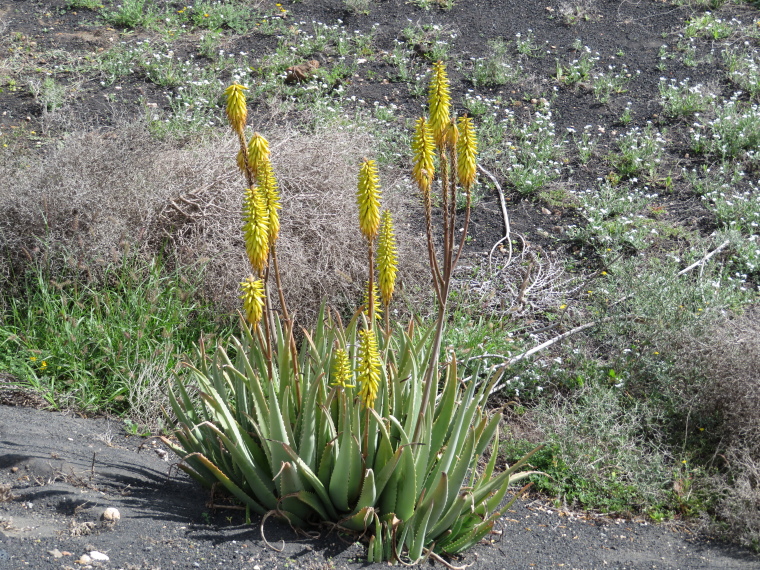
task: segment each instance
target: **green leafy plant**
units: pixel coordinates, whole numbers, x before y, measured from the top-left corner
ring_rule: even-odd
[[[151,4],[146,5],[146,0],[124,0],[112,11],[103,12],[103,16],[107,22],[113,25],[127,28],[148,27],[154,23],[160,17]]]
[[[702,84],[690,85],[688,79],[677,83],[673,78],[668,82],[662,78],[659,87],[663,112],[667,116],[673,118],[686,118],[698,112],[702,112],[708,109],[715,99],[715,95]]]
[[[500,39],[489,41],[489,57],[475,60],[471,75],[471,82],[477,87],[485,86],[490,87],[503,85],[511,82],[515,83],[522,77],[523,73],[519,65],[512,61],[508,53],[508,44]]]
[[[617,142],[618,152],[610,154],[608,158],[621,178],[630,178],[638,176],[643,176],[650,180],[655,179],[662,160],[665,143],[664,136],[649,123],[643,130],[637,127],[620,136]]]
[[[446,324],[449,288],[469,224],[470,190],[477,174],[475,129],[469,117],[452,118],[446,70],[440,61],[434,67],[429,96],[430,116],[418,119],[412,144],[414,155],[413,177],[421,191],[428,239],[428,252],[438,310],[434,326],[390,326],[389,307],[395,284],[395,240],[390,213],[381,213],[379,179],[374,161],[365,159],[360,169],[357,194],[360,227],[368,259],[368,282],[363,307],[344,325],[338,315],[325,308],[297,350],[274,251],[278,225],[276,187],[266,140],[257,133],[247,142],[244,131],[247,114],[242,85],[227,88],[227,115],[241,145],[237,163],[249,182],[244,201],[244,234],[249,261],[258,278],[252,275],[242,284],[246,323],[229,351],[220,345],[210,359],[201,347],[198,366],[192,368],[194,383],[179,377],[171,394],[178,444],[164,439],[182,459],[180,467],[204,485],[221,484],[251,512],[282,518],[297,527],[328,520],[340,530],[368,537],[368,561],[399,560],[410,564],[463,552],[484,537],[511,502],[502,505],[509,485],[535,472],[519,471],[531,453],[496,475],[500,414],[490,414],[484,405],[500,375],[487,373],[477,359],[461,361],[448,353],[440,379],[441,342]],[[270,275],[275,276],[280,313],[274,312],[264,286]],[[457,222],[457,196],[465,194],[465,220]],[[442,220],[433,219],[433,200],[440,204]],[[444,228],[439,242],[432,233],[436,227]],[[490,449],[491,454],[484,467],[480,458]],[[463,367],[472,373],[463,380]]]
[[[370,12],[371,4],[371,0],[344,0],[344,4],[349,11],[354,14],[361,14],[368,15]]]

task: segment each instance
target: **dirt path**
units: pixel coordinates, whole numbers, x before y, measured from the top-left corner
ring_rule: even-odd
[[[100,419],[86,419],[28,408],[0,406],[0,484],[5,490],[0,507],[0,569],[85,568],[76,562],[82,554],[97,551],[110,559],[92,565],[127,570],[179,568],[271,569],[278,568],[336,569],[365,567],[363,546],[324,531],[321,538],[297,537],[290,529],[270,520],[265,525],[267,540],[283,552],[268,548],[261,537],[258,520],[247,526],[238,511],[227,509],[210,510],[206,506],[209,494],[182,475],[168,476],[174,457],[144,438],[126,436],[121,422]],[[600,568],[651,569],[760,569],[760,558],[743,549],[693,538],[670,527],[630,521],[600,521],[550,508],[538,501],[517,504],[501,522],[502,536],[494,536],[491,544],[480,544],[460,562],[487,569]],[[114,526],[99,520],[106,508],[117,508],[121,518]]]

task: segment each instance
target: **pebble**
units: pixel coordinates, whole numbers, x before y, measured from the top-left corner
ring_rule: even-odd
[[[120,513],[118,509],[111,507],[105,509],[101,516],[101,519],[107,522],[114,523],[118,522],[120,519]]]
[[[92,551],[88,554],[92,561],[110,561],[109,557],[105,554],[98,551]]]

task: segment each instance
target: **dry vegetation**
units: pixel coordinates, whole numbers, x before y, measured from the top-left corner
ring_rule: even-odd
[[[715,492],[719,498],[717,510],[723,522],[721,529],[727,538],[735,539],[739,536],[745,545],[757,547],[760,543],[760,311],[755,309],[737,317],[724,319],[716,323],[700,341],[687,348],[687,353],[694,357],[697,368],[702,370],[706,378],[697,401],[698,410],[695,420],[711,418],[718,423],[718,430],[723,436],[715,449],[713,460],[722,470],[722,475],[714,477]]]
[[[135,250],[147,257],[161,255],[171,264],[203,271],[205,297],[230,313],[238,309],[238,284],[249,271],[240,233],[240,213],[243,179],[234,166],[235,140],[225,133],[182,148],[154,140],[139,122],[118,129],[71,133],[43,162],[23,168],[8,164],[0,175],[8,181],[0,197],[0,210],[7,213],[0,222],[3,253],[0,267],[6,277],[25,262],[35,260],[55,267],[63,262],[95,280],[104,266]],[[283,209],[281,235],[277,246],[288,300],[304,323],[313,317],[321,300],[341,309],[354,307],[361,297],[364,259],[359,253],[360,235],[354,224],[357,166],[363,156],[372,154],[372,138],[368,135],[325,130],[307,136],[284,128],[266,133],[272,146],[274,167],[281,185]],[[424,269],[418,256],[409,253],[425,244],[406,218],[414,204],[401,189],[402,178],[382,179],[385,188],[384,203],[396,216],[400,246],[401,274],[407,293],[414,294]]]

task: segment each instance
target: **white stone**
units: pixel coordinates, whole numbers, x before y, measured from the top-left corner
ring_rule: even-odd
[[[110,561],[109,557],[105,554],[98,551],[91,551],[89,554],[90,558],[94,561]]]
[[[101,516],[102,520],[109,522],[113,522],[114,523],[120,521],[120,513],[118,509],[111,507],[105,509]]]

